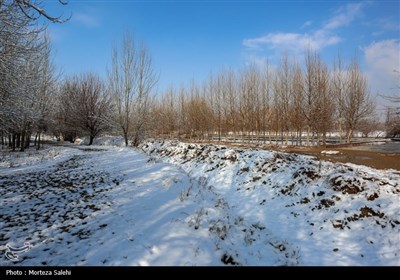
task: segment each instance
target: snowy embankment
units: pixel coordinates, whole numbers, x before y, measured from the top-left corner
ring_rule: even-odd
[[[160,160],[178,165],[200,184],[200,188],[187,187],[181,194],[181,200],[192,201],[198,206],[196,212],[189,215],[189,225],[195,231],[208,231],[215,245],[216,253],[221,255],[221,261],[227,264],[252,265],[400,265],[400,176],[393,171],[382,171],[351,164],[336,164],[328,162],[319,162],[308,156],[256,150],[251,151],[212,145],[187,144],[176,142],[146,142],[140,148],[156,161]]]

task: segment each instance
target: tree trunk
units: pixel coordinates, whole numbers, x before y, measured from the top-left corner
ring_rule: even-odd
[[[94,137],[91,135],[90,134],[89,145],[88,143],[89,146],[93,144]]]
[[[14,151],[15,149],[16,148],[20,148],[20,134],[16,134],[14,135],[15,137],[15,142]]]
[[[20,141],[19,145],[20,143],[20,151],[23,152],[24,152],[25,148],[25,131],[23,131],[20,137],[21,137]]]
[[[29,148],[31,141],[31,134],[30,132],[25,135],[25,140],[24,144],[26,149]]]
[[[126,146],[128,146],[128,135],[125,131],[123,134],[125,145]]]
[[[41,143],[40,139],[41,141],[40,135],[40,131],[37,136],[38,141],[37,142],[37,150],[41,149],[40,148],[40,141]]]
[[[351,129],[349,130],[348,130],[346,138],[347,138],[346,141],[348,143],[350,143],[352,136],[352,134],[353,130]]]

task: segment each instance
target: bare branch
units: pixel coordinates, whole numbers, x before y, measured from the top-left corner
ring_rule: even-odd
[[[70,16],[69,18],[65,19],[61,19],[61,16],[57,17],[54,17],[48,14],[46,10],[44,8],[40,7],[40,2],[38,3],[34,2],[33,4],[30,0],[14,0],[17,4],[21,10],[29,19],[36,20],[41,16],[43,16],[52,22],[57,23],[63,23],[67,21],[72,17]],[[63,5],[67,5],[68,1],[64,0],[59,0],[59,3]],[[39,15],[35,16],[34,16],[29,12],[34,11]]]

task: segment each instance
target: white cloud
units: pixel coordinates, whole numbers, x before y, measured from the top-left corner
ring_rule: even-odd
[[[363,2],[365,3],[355,3],[347,4],[347,5],[340,8],[336,11],[334,16],[330,18],[327,22],[323,27],[323,29],[328,30],[333,30],[338,28],[344,26],[348,25],[353,21],[360,15],[361,9],[365,6],[367,2]]]
[[[302,29],[308,27],[312,25],[312,21],[310,20],[306,21],[301,27]]]
[[[243,40],[243,45],[249,49],[260,50],[264,48],[281,50],[284,49],[292,51],[296,53],[302,52],[306,48],[310,46],[315,49],[321,49],[325,47],[335,45],[342,41],[340,37],[334,33],[335,30],[341,27],[348,25],[356,19],[360,15],[362,8],[369,2],[364,2],[362,3],[348,4],[338,9],[330,19],[318,29],[316,31],[308,33],[285,33],[281,32],[275,33],[269,33],[266,35],[260,37]],[[307,27],[313,23],[308,21],[303,24],[301,28]]]
[[[364,48],[365,59],[367,66],[367,71],[366,71],[371,88],[373,92],[378,92],[381,94],[393,94],[393,88],[399,85],[399,74],[394,71],[400,71],[400,44],[399,40],[393,39],[386,40],[375,42]]]
[[[281,49],[303,51],[310,45],[313,49],[320,49],[327,46],[334,45],[340,42],[341,38],[337,36],[333,35],[326,34],[325,32],[316,32],[312,34],[303,33],[270,33],[264,36],[252,39],[247,39],[243,41],[243,45],[249,48],[256,49],[261,49],[261,46],[264,45],[268,46],[268,48],[272,49],[283,50]]]
[[[98,18],[95,15],[87,13],[77,13],[72,15],[72,20],[75,20],[80,23],[87,27],[98,27],[100,26],[100,22]]]
[[[374,36],[378,36],[392,31],[400,31],[400,27],[397,21],[393,18],[388,17],[390,18],[380,18],[372,20],[370,20],[367,22],[362,23],[370,29],[375,30],[377,30],[370,33]]]
[[[379,18],[381,19],[377,19],[366,25],[371,25],[376,27],[385,31],[395,31],[400,29],[399,25],[398,24],[395,19],[391,18]]]

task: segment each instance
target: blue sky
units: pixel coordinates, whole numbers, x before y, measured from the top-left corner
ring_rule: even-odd
[[[394,69],[400,70],[400,18],[399,0],[383,1],[205,1],[76,1],[70,0],[68,6],[62,6],[53,0],[43,2],[52,15],[72,16],[71,20],[64,24],[48,24],[55,51],[55,63],[62,69],[64,74],[69,74],[93,71],[105,76],[106,66],[110,64],[112,46],[120,40],[124,31],[132,32],[138,41],[143,41],[152,54],[155,68],[160,74],[159,91],[163,91],[170,85],[188,84],[192,79],[203,81],[211,71],[216,72],[225,67],[239,68],[251,62],[261,63],[267,59],[272,64],[277,64],[280,54],[285,50],[301,59],[303,51],[309,43],[320,52],[326,62],[330,63],[339,50],[347,60],[357,52],[363,69],[368,76],[372,93],[393,93],[393,87],[399,83],[399,75],[394,73]]]

